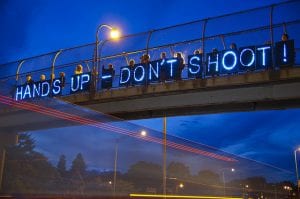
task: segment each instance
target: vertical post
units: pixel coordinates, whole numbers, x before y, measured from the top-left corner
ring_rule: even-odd
[[[151,38],[152,34],[154,30],[150,30],[148,36],[146,46],[146,55],[149,55],[149,45]],[[149,81],[147,77],[146,79],[146,84],[144,85],[148,86]]]
[[[90,93],[91,97],[95,95],[97,88],[96,89],[97,85],[97,81],[98,65],[98,52],[99,38],[98,33],[99,35],[99,31],[102,26],[101,24],[99,27],[97,27],[95,38],[96,41],[95,42],[94,58],[93,63],[93,67],[91,75],[92,77],[92,85],[90,89]]]
[[[0,190],[2,190],[3,184],[3,178],[5,165],[6,155],[6,147],[10,146],[15,145],[18,143],[18,137],[17,133],[12,132],[8,132],[4,133],[0,132]]]
[[[167,121],[166,113],[163,118],[163,194],[165,199],[166,195],[166,178],[167,180],[166,176],[167,174],[166,167],[166,152],[167,138],[167,134],[166,130],[167,124],[166,125]]]
[[[273,45],[274,47],[274,40],[273,25],[273,15],[274,5],[271,5],[270,16],[270,33],[271,45],[271,49],[272,55],[271,53],[272,61],[272,68],[274,71],[275,67],[274,52]]]
[[[297,194],[299,198],[299,179],[298,166],[297,157],[297,153],[298,149],[297,149],[295,150],[294,151],[294,156],[295,162],[296,176],[297,193]]]
[[[202,63],[203,67],[206,67],[205,60],[206,62],[205,57],[205,37],[206,27],[208,19],[205,19],[203,24],[202,35]],[[204,72],[206,69],[207,68],[204,68]]]
[[[220,36],[223,47],[224,51],[226,48],[226,47],[224,35],[222,35]]]
[[[113,195],[115,198],[116,194],[116,188],[117,172],[117,167],[118,151],[118,141],[117,139],[115,147],[115,151],[114,166],[114,172],[113,187]]]
[[[96,71],[98,70],[98,50],[99,40],[98,33],[99,35],[99,30],[101,26],[97,28],[96,35],[95,49],[94,62],[94,67],[93,65],[94,71]]]
[[[0,157],[0,192],[2,189],[3,179],[4,169],[5,159],[6,151],[5,149],[1,149],[0,154],[1,152]]]
[[[104,40],[100,42],[99,41],[99,46],[98,51],[99,49],[98,56],[99,61],[97,62],[98,66],[97,64],[98,69],[97,67],[95,78],[96,78],[96,88],[95,90],[96,92],[100,81],[101,84],[102,77],[101,72],[102,74],[101,59],[102,55],[102,51],[103,47],[107,41],[110,41],[108,40]],[[98,88],[101,89],[101,86]]]
[[[223,190],[224,198],[226,195],[226,186],[225,179],[225,175],[224,171],[222,171],[223,185]]]
[[[148,36],[146,46],[146,54],[149,54],[149,45],[151,38],[152,34],[154,31],[155,30],[150,30]]]

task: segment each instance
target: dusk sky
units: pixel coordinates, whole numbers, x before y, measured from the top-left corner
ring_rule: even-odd
[[[278,0],[263,1],[257,0],[246,1],[228,0],[224,1],[218,0],[190,0],[186,1],[172,0],[153,0],[149,1],[131,0],[123,1],[112,0],[108,1],[76,0],[28,0],[24,1],[10,0],[0,0],[0,10],[1,14],[0,23],[1,27],[0,40],[2,47],[0,51],[0,63],[4,63],[49,52],[94,42],[96,27],[100,24],[106,23],[119,27],[124,35],[142,32],[163,27],[242,10],[258,7],[274,3],[283,2]],[[294,172],[293,151],[300,143],[300,109],[291,109],[289,110],[263,111],[235,113],[224,113],[204,115],[182,116],[168,118],[168,134],[180,137],[214,147],[238,155],[270,164]],[[161,131],[162,127],[162,118],[131,121],[137,124]],[[45,136],[36,134],[37,144],[43,152],[47,151],[48,138],[52,135],[50,129]],[[70,139],[79,139],[77,148],[80,148],[80,132],[79,135]],[[53,147],[53,140],[49,139]],[[254,15],[254,24],[256,19]]]

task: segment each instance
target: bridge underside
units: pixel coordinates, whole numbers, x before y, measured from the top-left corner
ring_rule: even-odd
[[[295,108],[300,107],[300,68],[295,67],[283,69],[276,71],[264,71],[260,72],[218,77],[214,77],[206,79],[184,80],[175,82],[161,83],[145,86],[140,86],[109,90],[97,93],[94,97],[87,93],[63,97],[63,100],[98,111],[125,119],[135,119],[159,117],[166,115],[169,116],[199,114],[224,112],[278,109]]]
[[[129,119],[127,120],[136,119],[152,118],[159,117],[163,117],[164,115],[171,116],[189,115],[206,114],[212,113],[231,112],[249,111],[262,110],[279,110],[291,108],[300,108],[299,98],[296,100],[274,101],[256,102],[241,103],[212,105],[202,106],[196,106],[177,108],[173,108],[157,110],[152,110],[138,111],[130,113],[126,112],[122,113],[114,113],[113,115],[120,118]]]

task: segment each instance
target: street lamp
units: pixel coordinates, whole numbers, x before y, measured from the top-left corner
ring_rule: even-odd
[[[111,28],[110,35],[111,39],[116,40],[118,40],[119,39],[121,35],[120,31],[116,28]]]
[[[299,197],[299,184],[300,186],[299,179],[298,166],[297,155],[297,151],[299,151],[300,153],[300,147],[298,147],[298,148],[294,150],[295,165],[296,173],[296,177],[297,183],[296,181],[297,189],[297,194]]]
[[[142,130],[140,134],[143,138],[144,137],[147,136],[147,132],[144,130]]]
[[[184,188],[184,184],[182,183],[178,183],[180,184],[176,185],[175,190],[176,194],[178,194],[178,189],[183,189]]]
[[[225,170],[228,170],[232,172],[235,172],[235,169],[233,168],[224,168],[220,170],[222,171],[223,184],[223,188],[224,198],[226,195],[226,187],[225,174]]]
[[[179,185],[179,188],[183,188],[184,186],[183,182],[182,184],[181,182]]]
[[[101,57],[101,49],[104,43],[104,41],[103,40],[99,40],[99,34],[100,30],[104,28],[109,29],[110,33],[110,39],[115,40],[119,39],[121,35],[120,31],[116,28],[106,24],[102,24],[98,26],[96,32],[95,52],[94,61],[93,73],[94,79],[94,86],[96,91],[96,86],[97,78],[96,78],[99,72],[99,64]],[[100,50],[100,54],[99,51],[99,46],[101,43]]]
[[[113,193],[115,197],[116,192],[116,188],[117,172],[117,167],[118,155],[118,151],[119,139],[116,140],[115,149],[114,164],[114,171],[113,186]],[[144,130],[143,130],[139,133],[142,137],[146,137],[147,136],[147,132]],[[126,136],[125,138],[127,138]]]

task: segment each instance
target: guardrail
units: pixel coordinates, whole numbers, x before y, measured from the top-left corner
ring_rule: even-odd
[[[166,52],[169,57],[173,57],[175,52],[181,52],[185,55],[189,55],[193,54],[194,50],[202,48],[203,54],[211,51],[213,48],[222,49],[227,49],[230,43],[235,43],[239,46],[257,45],[267,43],[273,44],[281,39],[282,33],[287,33],[291,39],[295,39],[296,59],[295,58],[296,65],[300,65],[300,40],[299,36],[300,22],[298,11],[300,7],[300,1],[289,1],[262,7],[209,18],[194,21],[131,35],[124,36],[116,42],[109,40],[105,40],[100,48],[101,58],[97,60],[101,65],[106,66],[113,63],[116,72],[112,89],[119,88],[120,67],[128,65],[128,60],[133,59],[139,64],[140,57],[145,53],[149,54],[152,60],[158,60],[161,52]],[[70,84],[70,78],[74,73],[75,68],[77,64],[81,64],[84,68],[84,72],[91,72],[94,65],[94,57],[95,43],[93,43],[67,49],[62,49],[39,56],[23,59],[18,61],[0,65],[0,84],[11,85],[1,89],[9,93],[13,92],[11,89],[18,85],[25,83],[26,79],[26,75],[30,73],[33,79],[38,81],[41,74],[45,74],[46,79],[50,79],[51,74],[58,76],[59,72],[64,72],[66,75],[66,85]],[[187,79],[187,70],[185,69],[182,74],[182,79]],[[62,95],[69,95],[70,91],[65,89]],[[97,88],[101,88],[100,81],[98,81]],[[185,64],[188,56],[184,56]],[[205,56],[203,60],[205,62]]]

